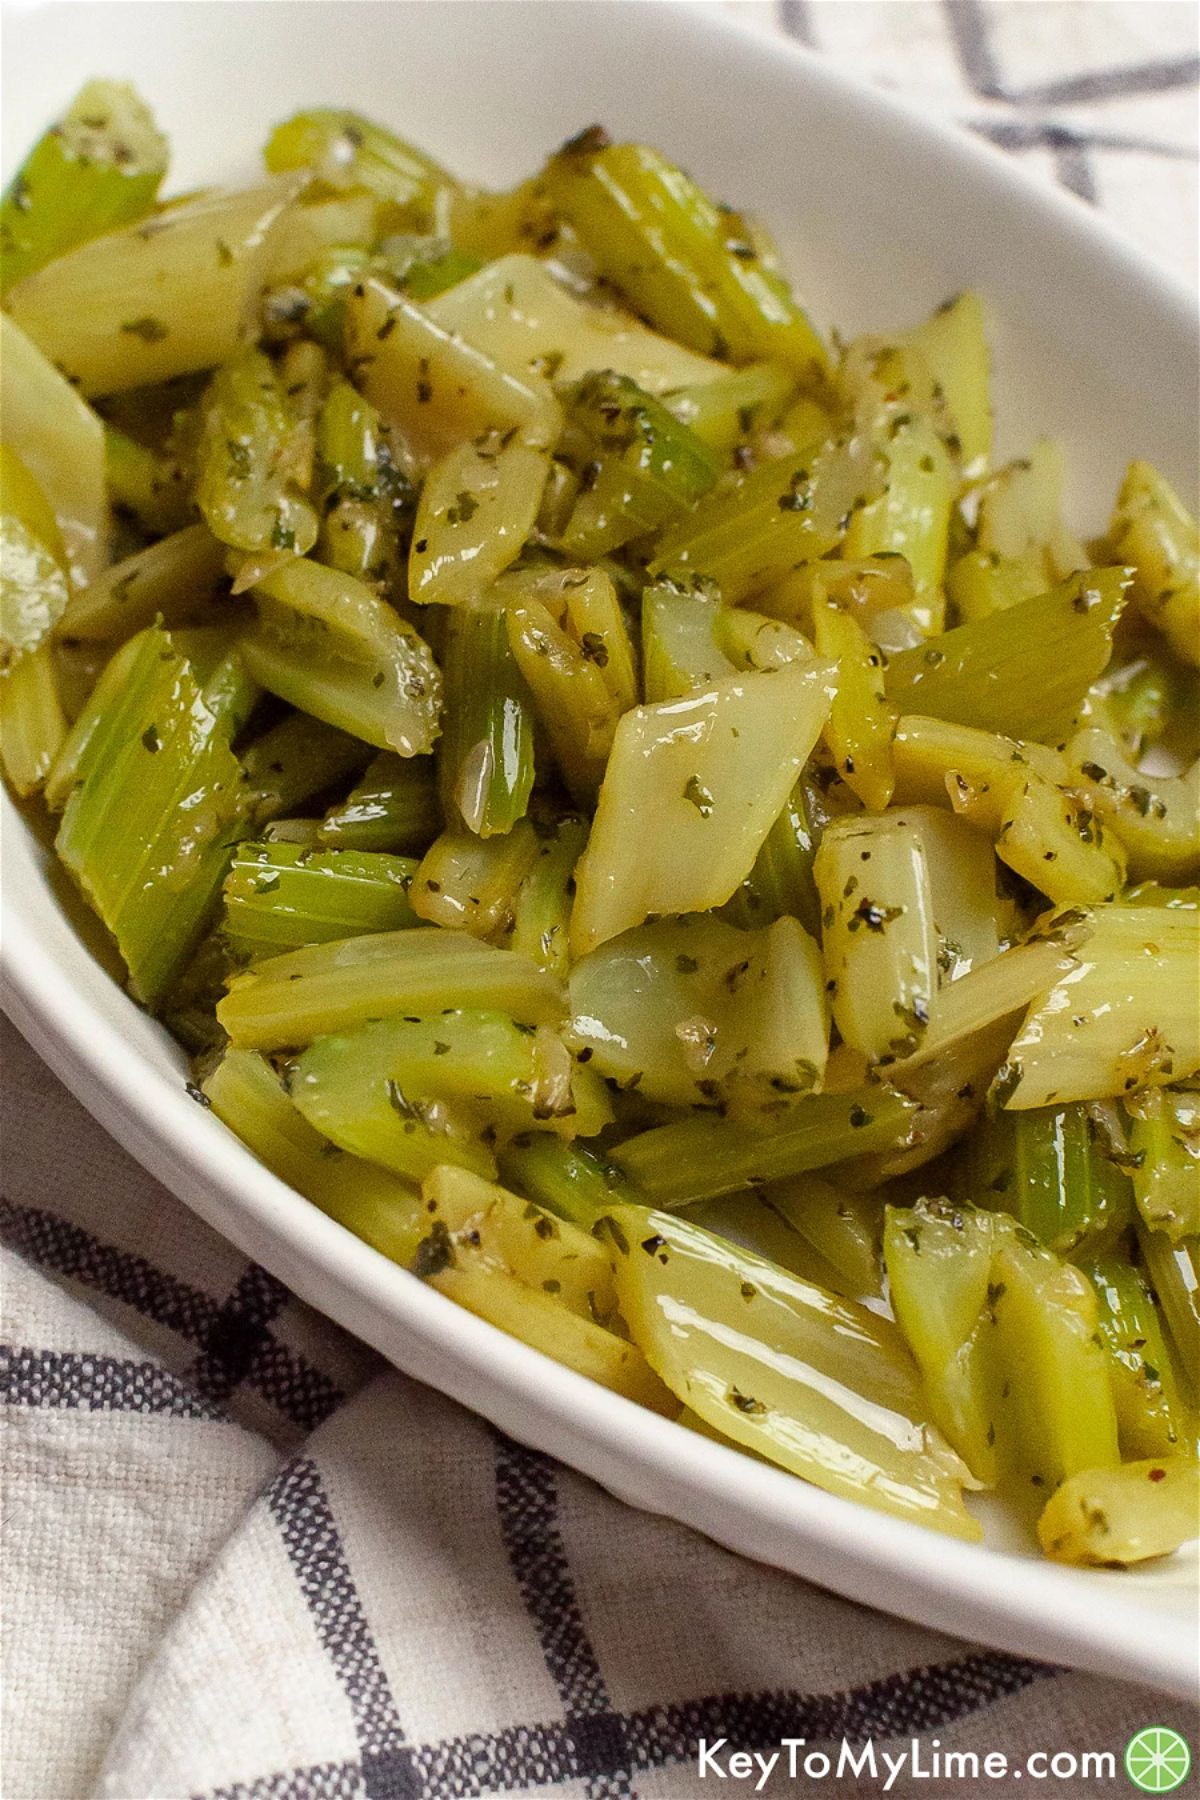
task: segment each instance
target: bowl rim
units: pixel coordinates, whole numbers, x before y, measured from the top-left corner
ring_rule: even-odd
[[[980,1633],[1002,1649],[1068,1662],[1192,1697],[1199,1653],[1185,1618],[1178,1628],[1115,1575],[1076,1570],[948,1537],[832,1495],[655,1415],[582,1377],[464,1310],[363,1243],[270,1173],[236,1137],[189,1098],[181,1081],[155,1066],[70,982],[69,973],[45,944],[38,921],[4,886],[1,911],[6,1012],[70,1090],[129,1151],[206,1222],[280,1275],[299,1295],[405,1367],[419,1346],[435,1364],[413,1372],[471,1406],[473,1379],[484,1378],[497,1424],[569,1462],[633,1503],[682,1520],[722,1542],[861,1601],[959,1636]],[[1196,313],[1187,284],[1153,263],[1075,196],[1035,181],[1004,152],[897,95],[874,88],[794,41],[759,36],[710,6],[639,0],[639,9],[670,33],[703,29],[751,63],[790,63],[802,83],[816,84],[839,108],[872,110],[898,135],[972,167],[1002,202],[1048,213],[1083,253],[1152,293],[1157,304],[1190,328]],[[5,795],[8,829],[29,829]],[[785,1564],[770,1547],[786,1538],[796,1551]],[[1031,1620],[1030,1584],[1036,1584],[1039,1621]]]

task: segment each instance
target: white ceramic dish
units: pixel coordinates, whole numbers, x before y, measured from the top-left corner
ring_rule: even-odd
[[[679,5],[480,3],[291,4],[291,0],[242,0],[242,4],[58,4],[9,9],[6,21],[4,135],[5,171],[86,76],[129,75],[150,98],[176,149],[173,178],[181,187],[249,174],[268,123],[306,102],[350,103],[395,125],[469,176],[500,185],[533,168],[545,150],[592,120],[660,145],[721,192],[761,212],[777,230],[819,318],[858,330],[907,323],[965,284],[981,287],[993,310],[1000,419],[1010,444],[1047,431],[1068,447],[1078,524],[1098,525],[1128,455],[1148,455],[1184,484],[1194,475],[1196,331],[1190,296],[1140,260],[1074,200],[1035,189],[1003,158],[847,82],[810,57]],[[1193,1693],[1197,1653],[1196,1556],[1120,1576],[1051,1567],[990,1522],[988,1547],[968,1546],[858,1508],[647,1414],[504,1336],[390,1265],[283,1185],[184,1094],[182,1057],[93,960],[69,921],[44,854],[5,800],[7,1004],[18,1026],[98,1120],[203,1217],[310,1301],[409,1371],[640,1506],[674,1516],[740,1552],[791,1570],[858,1600],[990,1645]]]

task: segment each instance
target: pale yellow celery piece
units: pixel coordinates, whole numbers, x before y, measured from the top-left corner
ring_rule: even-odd
[[[1200,961],[1200,914],[1184,910],[1103,904],[1084,909],[1091,935],[1074,953],[1077,966],[1064,974],[1030,1007],[996,1084],[1006,1105],[1018,1109],[1069,1101],[1104,1098],[1185,1080],[1200,1068],[1200,1009],[1196,1002],[1196,976]]]
[[[1037,939],[1001,952],[940,989],[933,1018],[916,1051],[896,1067],[895,1078],[903,1084],[908,1075],[937,1062],[949,1049],[1013,1016],[1078,969],[1080,963],[1070,950],[1073,937],[1064,942]]]
[[[584,1319],[561,1305],[557,1297],[529,1287],[502,1269],[445,1266],[425,1279],[457,1304],[566,1367],[664,1417],[673,1418],[678,1410],[678,1402],[655,1374],[638,1347],[600,1325]]]
[[[990,841],[965,821],[934,806],[893,807],[888,815],[914,832],[922,845],[928,874],[934,921],[938,938],[938,963],[942,986],[995,957],[1000,950],[1000,902],[997,897],[995,859]]]
[[[1200,665],[1200,533],[1195,519],[1166,479],[1148,462],[1136,461],[1130,465],[1118,497],[1109,533],[1115,554],[1134,567],[1133,599],[1147,620],[1164,634],[1175,653],[1191,665]]]
[[[980,501],[977,534],[978,549],[1009,561],[1035,566],[1040,562],[1044,577],[1042,589],[1091,565],[1084,546],[1062,523],[1062,495],[1065,467],[1060,445],[1044,439],[1035,444],[1029,455],[999,471],[983,490]]]
[[[527,957],[480,943],[467,934],[430,928],[411,928],[314,946],[265,961],[253,971],[234,978],[217,1016],[236,1045],[265,1049],[307,1043],[321,1034],[347,1030],[374,1018],[415,1014],[448,1006],[494,1008],[525,1024],[554,1024],[565,1011],[561,984]]]
[[[612,580],[602,569],[562,571],[557,578],[560,594],[565,603],[565,619],[584,656],[598,667],[619,711],[624,712],[638,702],[638,681],[634,651]],[[547,592],[552,584],[548,581],[542,584],[542,591]]]
[[[368,246],[375,241],[379,203],[373,195],[360,190],[329,194],[317,199],[298,198],[282,214],[272,234],[266,280],[271,287],[289,280],[300,280],[325,250],[353,246]]]
[[[965,477],[976,478],[985,471],[991,454],[993,422],[990,394],[990,360],[986,338],[983,306],[977,293],[966,291],[939,308],[926,322],[908,334],[908,340],[920,353],[941,391],[958,439]]]
[[[1200,1468],[1192,1456],[1179,1456],[1128,1463],[1119,1467],[1082,1470],[1062,1484],[1048,1502],[1037,1524],[1038,1538],[1044,1552],[1052,1560],[1079,1565],[1104,1567],[1133,1565],[1174,1552],[1197,1536],[1200,1519]]]
[[[72,582],[82,586],[98,574],[107,551],[108,509],[106,495],[103,423],[46,356],[6,313],[0,313],[0,436],[7,447],[17,454],[40,486],[52,507],[67,554]]]
[[[211,602],[224,586],[226,551],[203,524],[196,524],[162,538],[105,569],[88,587],[74,594],[60,622],[59,637],[111,643],[122,642],[160,617],[169,628],[211,618]]]
[[[875,1062],[891,1062],[916,1050],[936,1013],[938,945],[930,884],[922,840],[913,828],[888,814],[875,818],[848,818],[834,821],[825,829],[813,866],[822,906],[823,945],[834,1019],[844,1041]]]
[[[894,1326],[880,1317],[670,1214],[617,1205],[608,1226],[618,1301],[635,1341],[676,1396],[723,1436],[829,1491],[961,1537],[976,1539],[981,1530],[963,1506],[961,1489],[972,1481],[965,1466],[929,1422],[917,1372]]]
[[[1070,768],[1063,754],[1037,742],[1023,741],[946,720],[915,714],[901,716],[891,748],[896,779],[894,799],[901,804],[914,802],[949,807],[953,790],[950,778],[961,778],[977,797],[1029,769],[1056,785],[1070,785]]]
[[[512,927],[519,889],[537,859],[538,837],[529,819],[518,820],[511,831],[483,840],[465,827],[448,828],[435,839],[418,866],[411,885],[410,898],[415,912],[430,923],[447,929],[464,930],[484,940],[500,938]]]
[[[36,649],[56,624],[68,602],[69,588],[64,549],[52,508],[41,488],[17,454],[0,441],[0,671]]]
[[[989,804],[999,803],[1000,814],[995,847],[999,858],[1055,904],[1088,903],[1113,900],[1124,885],[1127,863],[1124,845],[1083,800],[1059,790],[1031,771],[1020,780],[1009,779],[996,787]],[[973,804],[971,795],[952,783],[951,802],[970,818]]]
[[[515,433],[525,446],[549,450],[557,439],[562,423],[561,410],[548,381],[541,375],[516,375],[374,275],[350,289],[346,304],[347,353],[351,375],[369,400],[401,434],[412,472],[421,473],[446,453],[487,433]]]
[[[609,1257],[597,1238],[579,1226],[546,1211],[522,1197],[459,1167],[444,1165],[435,1168],[423,1181],[422,1190],[430,1232],[450,1235],[456,1265],[504,1270],[527,1286],[554,1296],[564,1307],[583,1318],[602,1324],[616,1312],[616,1299]]]
[[[57,687],[51,645],[45,642],[19,660],[0,681],[0,758],[6,777],[19,795],[26,796],[41,788],[67,736],[67,722]]]
[[[590,1067],[649,1098],[684,1107],[725,1102],[737,1116],[746,1111],[773,1115],[819,1085],[828,1053],[828,1026],[819,951],[797,921],[785,918],[760,931],[742,932],[716,918],[701,915],[647,924],[599,947],[574,965],[569,983],[572,1018],[568,1040],[590,1055]]]
[[[591,800],[601,781],[618,724],[619,704],[597,661],[564,629],[559,578],[556,572],[549,576],[526,582],[503,594],[509,641],[569,790],[578,800]]]
[[[420,604],[460,605],[478,599],[516,559],[534,527],[549,466],[547,454],[518,441],[504,445],[492,440],[481,443],[460,443],[432,466],[421,491],[409,561],[409,597]]]
[[[1073,787],[1085,798],[1099,820],[1114,830],[1128,853],[1130,875],[1136,880],[1153,879],[1169,884],[1185,883],[1200,873],[1200,758],[1179,775],[1150,775],[1137,769],[1108,732],[1090,727],[1078,732],[1067,747]]]
[[[787,800],[826,717],[834,690],[832,665],[819,661],[726,680],[686,699],[631,709],[617,726],[588,847],[579,867],[571,930],[572,953],[580,955],[653,914],[703,911],[725,903],[749,873],[761,844]],[[632,830],[642,850],[636,858],[627,854]]]
[[[53,363],[61,367],[86,396],[102,395],[153,384],[218,365],[232,355],[252,321],[268,259],[271,229],[303,184],[304,177],[286,174],[255,189],[209,193],[181,202],[155,218],[85,243],[13,287],[7,302],[13,318]]]
[[[503,367],[522,377],[549,376],[557,383],[574,383],[592,371],[606,369],[628,377],[653,396],[661,396],[678,387],[705,387],[728,378],[731,372],[722,364],[690,350],[641,324],[629,312],[578,297],[539,258],[515,253],[498,258],[428,302],[425,310],[442,328],[457,333]]]
[[[889,805],[894,786],[891,746],[898,714],[884,696],[883,657],[852,613],[828,598],[822,583],[814,587],[812,607],[816,650],[837,663],[838,688],[825,727],[825,740],[844,780],[870,811],[881,812]]]

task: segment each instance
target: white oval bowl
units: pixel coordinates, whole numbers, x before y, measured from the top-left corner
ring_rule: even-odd
[[[1001,155],[841,76],[804,52],[680,5],[394,0],[387,4],[248,0],[178,4],[62,4],[10,9],[6,22],[4,157],[6,171],[83,80],[98,73],[130,77],[145,91],[173,142],[176,187],[250,175],[269,124],[304,103],[342,103],[379,116],[471,178],[499,186],[533,169],[548,149],[590,121],[661,146],[713,188],[769,220],[819,320],[855,330],[903,326],[964,285],[982,289],[992,317],[1000,423],[1007,446],[1047,433],[1067,447],[1076,525],[1100,526],[1127,458],[1147,455],[1185,486],[1195,477],[1196,324],[1190,294],[1144,262],[1078,202],[1032,184]],[[175,1194],[298,1293],[410,1373],[589,1475],[631,1504],[677,1518],[729,1547],[876,1607],[996,1647],[1193,1694],[1197,1660],[1195,1550],[1138,1572],[1096,1574],[1049,1565],[990,1514],[987,1546],[964,1545],[838,1499],[639,1409],[507,1337],[388,1263],[269,1174],[238,1141],[185,1095],[182,1054],[91,958],[64,908],[62,878],[6,797],[4,827],[6,1004],[18,1027],[94,1116]]]

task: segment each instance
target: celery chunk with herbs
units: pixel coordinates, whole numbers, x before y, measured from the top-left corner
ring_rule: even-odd
[[[255,960],[316,943],[379,931],[402,929],[418,922],[407,895],[416,866],[412,859],[346,850],[306,850],[288,843],[247,842],[239,846],[225,881],[221,930],[233,948]]]
[[[314,545],[319,527],[316,511],[302,490],[312,456],[288,411],[280,379],[268,357],[258,350],[248,350],[222,367],[213,378],[205,399],[199,455],[198,504],[212,533],[224,543],[246,552],[291,551],[304,556]]]
[[[68,726],[56,680],[52,646],[46,642],[20,659],[0,680],[0,762],[11,785],[23,798],[42,787],[65,742]]]
[[[1123,1567],[1170,1554],[1196,1537],[1200,1498],[1200,1473],[1194,1456],[1156,1458],[1079,1472],[1063,1483],[1052,1496],[1038,1521],[1037,1534],[1044,1553],[1052,1560],[1089,1567]]]
[[[308,170],[327,188],[338,190],[362,189],[399,210],[400,221],[409,229],[426,229],[436,221],[442,194],[455,186],[450,176],[431,158],[378,123],[352,111],[323,107],[297,113],[274,128],[263,151],[266,167],[273,172]]]
[[[564,1012],[561,985],[526,957],[481,943],[467,934],[429,928],[380,933],[314,946],[273,958],[233,981],[217,1015],[236,1045],[266,1049],[307,1043],[323,1034],[349,1030],[372,1019],[459,1007],[479,1007],[500,1010],[523,1024],[555,1023]]]
[[[1149,1228],[1164,1233],[1173,1241],[1200,1233],[1200,1095],[1192,1090],[1165,1088],[1150,1088],[1126,1100],[1132,1156],[1131,1167],[1134,1194],[1140,1214]]]
[[[1200,535],[1196,521],[1167,480],[1150,464],[1137,460],[1130,465],[1117,500],[1109,534],[1114,554],[1134,567],[1133,599],[1147,620],[1164,634],[1175,653],[1187,663],[1200,666]]]
[[[634,1340],[676,1396],[723,1436],[829,1491],[961,1537],[978,1538],[981,1530],[963,1505],[961,1488],[972,1484],[967,1468],[927,1422],[918,1376],[898,1331],[886,1320],[688,1222],[640,1207],[615,1206],[602,1229],[611,1243],[617,1298]]]
[[[712,1116],[698,1116],[649,1129],[614,1146],[610,1156],[651,1202],[676,1208],[878,1151],[905,1145],[917,1108],[913,1101],[881,1085],[846,1092],[809,1095],[798,1101],[782,1122],[766,1132]]]
[[[637,1200],[636,1192],[619,1171],[596,1151],[577,1141],[572,1143],[546,1130],[520,1133],[500,1149],[499,1160],[503,1180],[548,1211],[589,1231],[617,1200]]]
[[[4,371],[1,433],[5,446],[16,454],[42,491],[52,509],[67,554],[68,572],[73,583],[83,585],[96,576],[105,558],[108,527],[103,426],[99,418],[30,337],[23,332],[7,312],[0,312],[0,363]]]
[[[1061,1254],[1075,1253],[1081,1245],[1112,1239],[1132,1218],[1132,1191],[1128,1172],[1115,1161],[1102,1124],[1085,1105],[1077,1103],[1015,1113],[986,1107],[962,1152],[961,1178],[966,1196],[975,1204],[1008,1213],[1045,1246]]]
[[[534,726],[528,692],[510,648],[506,618],[498,608],[452,608],[445,621],[440,659],[445,693],[442,734],[438,746],[439,785],[447,817],[457,814],[469,830],[484,838],[508,832],[526,812],[534,777]]]
[[[609,144],[586,132],[566,146],[551,163],[546,175],[555,206],[566,216],[607,279],[626,295],[636,312],[675,339],[702,353],[742,363],[763,359],[783,364],[809,381],[826,369],[826,353],[817,333],[779,275],[761,258],[742,218],[716,205],[680,170],[651,149],[637,144]]]
[[[119,696],[95,694],[75,725],[62,754],[73,763],[74,780],[55,842],[58,853],[115,939],[128,968],[133,993],[155,1007],[194,948],[216,904],[232,845],[245,829],[243,772],[229,749],[226,722],[205,705],[191,665],[178,654],[169,635],[153,627],[137,639]],[[82,748],[73,759],[72,739]]]
[[[566,454],[581,480],[581,489],[563,534],[563,545],[569,554],[589,561],[611,552],[630,540],[660,529],[686,511],[715,484],[721,459],[661,404],[627,378],[606,369],[587,376],[574,391],[567,405],[566,430],[561,455]]]
[[[586,842],[587,828],[583,819],[568,815],[550,829],[535,821],[538,842],[536,856],[515,897],[510,947],[535,961],[552,974],[565,978],[569,966],[568,941],[570,915],[574,892],[574,872]]]
[[[319,831],[321,842],[332,847],[420,856],[441,828],[441,815],[432,756],[404,758],[386,750],[375,755],[344,801],[332,807],[326,814]]]
[[[107,568],[88,586],[74,593],[61,621],[60,638],[117,644],[158,621],[170,628],[212,620],[217,616],[214,604],[227,589],[224,564],[225,549],[204,524],[195,524],[159,539]]]
[[[60,619],[69,599],[69,583],[62,541],[52,508],[37,481],[16,454],[0,442],[0,674],[7,672],[12,663],[36,650]]]
[[[353,737],[302,712],[289,712],[263,735],[254,739],[240,754],[248,784],[250,815],[257,824],[291,814],[300,806],[362,768],[369,756],[369,748]]]
[[[142,218],[152,209],[168,161],[168,146],[144,103],[129,85],[105,81],[91,81],[82,88],[64,117],[37,141],[0,202],[0,268],[4,290],[79,243]]]
[[[1122,1455],[1128,1458],[1168,1455],[1185,1447],[1188,1427],[1159,1313],[1144,1274],[1118,1255],[1110,1254],[1084,1264],[1099,1303],[1099,1329],[1110,1356],[1110,1372]]]
[[[257,1053],[230,1048],[206,1078],[201,1089],[213,1111],[273,1173],[338,1222],[393,1261],[408,1267],[427,1231],[424,1210],[415,1189],[391,1173],[345,1153],[319,1134],[293,1105],[274,1069]]]
[[[1081,708],[1088,688],[1109,662],[1114,628],[1122,610],[1128,577],[1122,569],[1099,569],[1071,576],[1058,587],[1000,613],[964,624],[890,658],[885,689],[902,712],[930,714],[948,721],[1021,738],[1057,743],[1064,741]]]

